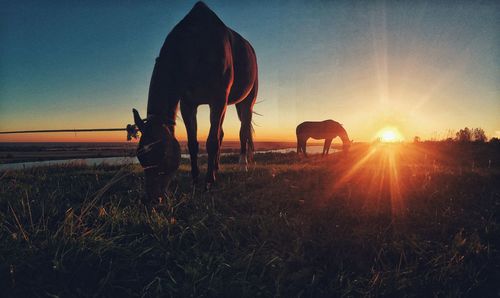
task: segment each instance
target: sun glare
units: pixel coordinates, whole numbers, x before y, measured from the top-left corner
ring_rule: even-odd
[[[380,141],[388,143],[402,141],[403,138],[396,128],[395,128],[388,127],[383,129],[378,133],[377,137]]]

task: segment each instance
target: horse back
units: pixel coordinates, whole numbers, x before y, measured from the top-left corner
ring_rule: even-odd
[[[297,126],[296,131],[296,135],[304,138],[325,139],[334,138],[338,136],[339,128],[338,130],[339,123],[332,120],[328,120],[324,121],[318,122],[311,121],[307,121],[302,123]]]
[[[174,28],[168,35],[160,52],[161,67],[172,76],[171,80],[183,98],[190,98],[198,100],[206,98],[219,93],[215,91],[225,88],[229,95],[229,103],[235,103],[246,97],[250,92],[257,77],[257,65],[255,53],[249,42],[236,32],[229,28],[205,5],[201,3],[195,5],[191,11]],[[210,102],[196,102],[200,104]]]

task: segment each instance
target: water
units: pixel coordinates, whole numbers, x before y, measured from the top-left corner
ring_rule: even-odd
[[[79,165],[92,166],[101,164],[116,165],[129,164],[138,163],[137,157],[109,157],[107,158],[96,158],[74,159],[53,160],[30,162],[14,163],[0,164],[0,171],[5,170],[14,170],[25,169],[34,167],[38,167],[58,165]]]
[[[257,153],[285,153],[296,152],[296,148],[286,148],[282,149],[277,149],[261,151],[257,151]],[[312,146],[307,146],[307,154],[321,154],[323,151],[323,146],[315,145],[310,145]],[[343,151],[342,150],[330,148],[329,153],[330,154],[335,153]]]
[[[138,163],[137,157],[107,157],[105,158],[96,158],[74,159],[54,160],[31,162],[0,164],[0,171],[5,170],[17,170],[37,167],[59,165],[76,165],[93,166],[102,164],[113,165],[134,164]],[[296,152],[296,148],[282,148],[284,149],[279,149],[256,151],[256,153],[285,153]],[[321,146],[307,146],[307,153],[313,154],[322,153],[323,147]],[[189,154],[182,154],[181,157],[187,159],[189,158]],[[341,150],[335,149],[330,149],[330,153],[338,152]],[[235,153],[222,153],[222,155],[230,155]]]

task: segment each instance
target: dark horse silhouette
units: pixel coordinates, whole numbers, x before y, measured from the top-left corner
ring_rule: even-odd
[[[197,158],[199,147],[197,139],[197,122],[196,117],[198,105],[208,104],[210,108],[210,129],[206,144],[208,156],[208,165],[205,182],[207,190],[215,180],[215,174],[219,166],[220,147],[224,135],[222,126],[228,104],[235,104],[241,124],[240,133],[240,143],[241,147],[240,162],[246,164],[248,159],[252,158],[253,145],[252,134],[252,113],[258,90],[258,72],[255,52],[249,42],[236,32],[226,26],[213,11],[202,2],[197,2],[191,10],[168,34],[155,64],[150,84],[146,119],[142,120],[137,111],[133,110],[135,122],[142,135],[138,147],[137,156],[145,171],[146,181],[146,190],[150,198],[161,197],[170,177],[178,169],[180,158],[179,144],[175,137],[175,123],[178,104],[180,108],[187,132],[193,182],[196,183],[199,173]]]
[[[298,155],[301,151],[306,157],[306,143],[309,138],[318,139],[324,139],[325,141],[322,155],[327,155],[332,141],[335,137],[339,136],[343,143],[343,148],[344,152],[347,152],[351,144],[346,131],[341,124],[333,120],[327,120],[319,122],[314,122],[310,121],[299,124],[296,129],[297,143],[297,151]]]

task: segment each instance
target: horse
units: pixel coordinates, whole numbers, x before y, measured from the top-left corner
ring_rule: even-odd
[[[306,143],[309,138],[317,139],[323,139],[325,140],[322,154],[323,156],[328,154],[332,140],[338,136],[340,137],[343,143],[343,151],[347,152],[351,144],[347,133],[343,126],[339,123],[335,121],[330,119],[328,120],[317,122],[310,121],[304,122],[298,125],[296,129],[297,143],[297,154],[303,153],[307,158],[306,147]]]
[[[191,165],[191,174],[194,184],[198,182],[199,171],[197,160],[199,145],[197,139],[197,109],[199,105],[208,104],[210,111],[210,128],[206,144],[208,163],[204,189],[209,190],[215,181],[216,172],[219,168],[220,150],[224,134],[222,127],[226,111],[227,105],[235,104],[241,125],[239,133],[240,141],[240,163],[246,167],[248,161],[252,160],[254,148],[253,139],[252,114],[258,91],[258,74],[256,54],[250,43],[238,33],[227,27],[219,17],[203,2],[197,2],[189,12],[172,30],[167,36],[156,60],[151,79],[149,89],[146,119],[142,119],[137,110],[133,109],[134,121],[141,134],[137,152],[137,156],[145,172],[147,193],[149,197],[161,197],[173,173],[178,169],[180,160],[180,147],[175,135],[175,128],[178,105],[186,128]]]

